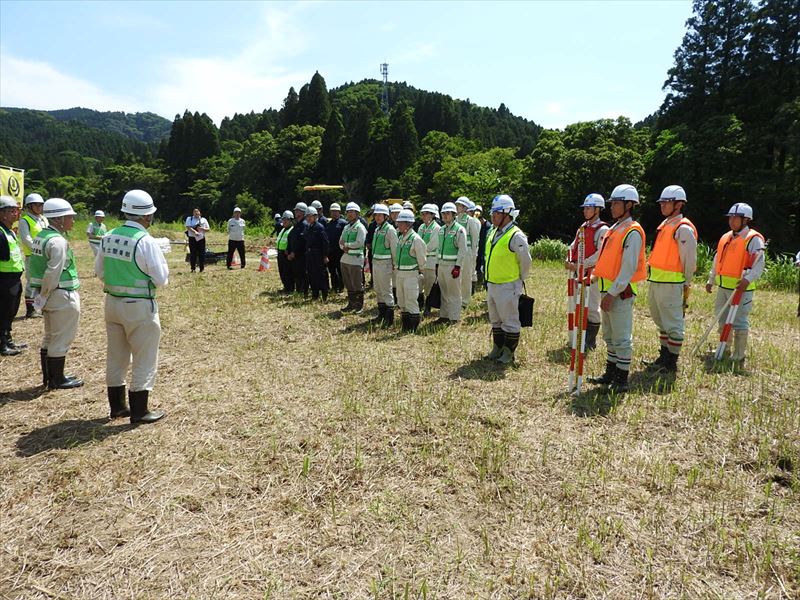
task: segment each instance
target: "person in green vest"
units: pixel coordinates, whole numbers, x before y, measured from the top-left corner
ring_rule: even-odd
[[[21,276],[24,269],[24,262],[22,250],[17,237],[12,229],[13,223],[17,221],[19,210],[17,202],[12,196],[0,196],[0,355],[7,356],[12,356],[20,354],[27,344],[15,344],[12,338],[12,322],[18,310],[22,294]]]
[[[292,231],[294,223],[292,211],[287,210],[283,212],[281,220],[282,228],[277,232],[276,245],[278,253],[278,264],[279,274],[283,287],[280,293],[287,294],[292,294],[295,288],[294,275],[292,265],[287,256],[288,250],[289,237]]]
[[[422,223],[416,231],[427,245],[427,252],[425,264],[422,277],[422,293],[424,300],[424,316],[430,316],[431,312],[431,308],[429,300],[430,293],[436,280],[436,272],[438,241],[438,233],[440,226],[436,219],[439,213],[437,204],[424,204],[420,212]]]
[[[104,284],[107,343],[106,382],[111,418],[130,416],[130,423],[153,423],[165,416],[164,410],[148,410],[149,395],[154,386],[158,367],[158,349],[161,332],[158,305],[155,299],[157,288],[167,285],[169,273],[167,263],[158,245],[147,230],[157,209],[150,194],[142,190],[131,190],[123,197],[121,211],[126,221],[122,226],[113,229],[102,239],[100,252],[95,261],[95,273]],[[130,367],[132,371],[128,397],[129,409],[125,402],[126,376]]]
[[[362,313],[364,300],[364,283],[363,272],[365,257],[366,226],[361,222],[360,206],[354,202],[349,202],[346,206],[346,213],[347,223],[342,230],[339,240],[339,246],[342,252],[340,262],[343,282],[348,294],[348,303],[341,312],[353,312],[357,314]]]
[[[504,365],[513,363],[516,349],[519,343],[521,326],[519,315],[519,299],[523,291],[523,284],[530,270],[531,259],[527,236],[514,224],[519,212],[510,196],[503,194],[495,197],[492,203],[491,214],[493,228],[487,233],[485,251],[487,294],[487,300],[493,340],[493,347],[487,357]]]
[[[105,213],[101,210],[96,210],[94,214],[94,221],[89,223],[86,232],[94,257],[96,257],[99,251],[101,238],[107,233],[107,228],[103,221],[105,218]]]
[[[475,218],[468,214],[468,210],[475,205],[465,196],[461,196],[456,200],[455,204],[457,211],[456,222],[460,224],[465,230],[467,241],[467,251],[462,268],[463,273],[459,280],[461,288],[461,302],[463,310],[468,307],[473,291],[473,277],[475,273],[477,258],[477,246],[480,235],[480,222]]]
[[[34,300],[34,290],[30,283],[30,258],[33,248],[33,241],[41,230],[48,226],[47,218],[43,214],[44,201],[41,195],[37,193],[29,193],[24,200],[24,212],[18,223],[18,238],[22,248],[25,264],[26,281],[25,290],[26,318],[32,318],[38,315],[33,307]]]
[[[462,302],[460,278],[463,266],[468,259],[468,250],[466,230],[456,221],[456,207],[454,203],[448,202],[441,207],[441,216],[443,223],[438,232],[438,244],[436,273],[441,292],[440,318],[434,323],[438,325],[449,325],[457,323],[460,319],[462,307]]]
[[[393,267],[395,260],[397,245],[397,233],[394,227],[388,222],[389,214],[389,208],[384,204],[379,203],[374,205],[373,213],[376,225],[373,237],[372,247],[373,253],[372,273],[378,308],[378,312],[375,322],[380,323],[385,327],[391,326],[394,321],[394,298],[392,286],[393,276]]]
[[[44,334],[40,349],[43,383],[50,389],[68,389],[83,386],[82,379],[64,375],[66,355],[76,335],[80,316],[79,282],[75,258],[66,236],[73,227],[75,212],[69,202],[60,198],[50,198],[44,204],[43,213],[49,224],[35,237],[30,262],[31,286],[38,291],[34,301],[34,308],[44,315]]]
[[[416,332],[420,321],[420,308],[419,297],[420,274],[425,268],[427,249],[425,241],[413,229],[415,219],[414,214],[411,210],[403,209],[397,217],[396,221],[399,232],[399,236],[395,261],[395,266],[398,301],[401,312],[401,331],[406,332]]]

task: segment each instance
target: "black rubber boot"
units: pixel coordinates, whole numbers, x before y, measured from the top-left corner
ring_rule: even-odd
[[[401,312],[401,332],[409,332],[410,330],[409,313]]]
[[[514,361],[515,355],[515,351],[518,345],[520,337],[520,333],[509,333],[504,333],[505,339],[500,356],[497,359],[498,362],[505,365],[511,365]]]
[[[386,305],[382,303],[378,303],[378,313],[376,317],[372,321],[377,324],[384,322],[385,318],[386,309],[387,309]]]
[[[23,350],[28,348],[28,343],[14,343],[12,333],[9,328],[6,332],[6,343],[10,348],[18,350]]]
[[[49,381],[47,362],[47,349],[40,349],[40,357],[42,376],[42,386],[47,388]]]
[[[658,370],[665,367],[669,358],[669,349],[665,346],[660,346],[659,356],[653,360],[642,360],[643,364],[647,367],[648,370]]]
[[[613,376],[613,380],[608,387],[608,391],[619,394],[620,393],[624,393],[628,391],[628,378],[629,372],[618,368],[616,368]]]
[[[389,307],[385,307],[383,324],[382,327],[384,328],[388,328],[392,326],[394,322],[394,307]]]
[[[14,356],[20,354],[22,351],[9,345],[7,336],[3,333],[0,337],[0,355],[5,356]]]
[[[585,350],[588,351],[596,349],[596,341],[597,337],[600,327],[600,323],[594,323],[588,322],[585,334]]]
[[[492,333],[493,345],[492,349],[486,357],[489,360],[496,360],[502,353],[502,349],[505,344],[505,332],[499,327],[497,328],[492,328]]]
[[[432,312],[432,308],[430,305],[430,298],[429,296],[425,298],[423,316],[427,317],[431,316]]]
[[[668,352],[666,356],[665,361],[662,366],[661,370],[670,373],[677,373],[678,368],[677,366],[679,355]]]
[[[614,376],[617,369],[615,363],[607,361],[606,365],[606,369],[604,374],[598,377],[591,377],[587,379],[587,382],[592,384],[607,385],[611,384],[614,380]]]
[[[132,424],[141,423],[146,424],[156,422],[165,416],[165,412],[161,410],[148,411],[148,404],[149,390],[143,390],[141,391],[130,391],[128,395],[130,410],[130,421]]]
[[[32,302],[33,301],[29,302],[26,301],[26,312],[25,317],[26,319],[31,318],[35,318],[36,316],[36,312]]]
[[[354,310],[355,298],[356,293],[352,292],[348,292],[348,300],[347,305],[339,310],[343,313],[348,312]]]
[[[65,357],[55,357],[47,356],[48,385],[49,389],[70,389],[83,386],[83,381],[77,378],[71,379],[64,377]]]
[[[424,309],[425,301],[424,294],[420,292],[418,295],[417,300],[419,308],[419,310],[423,310]]]
[[[323,302],[327,302],[329,293],[327,290],[323,290],[321,293],[322,299]]]
[[[412,333],[416,333],[417,330],[420,323],[421,318],[420,314],[410,314],[409,317],[410,329]]]
[[[363,312],[364,300],[364,292],[355,292],[353,312],[356,314],[360,314]]]
[[[126,390],[126,386],[121,386],[107,387],[107,391],[110,410],[110,417],[111,419],[130,416],[130,411],[126,403],[126,399],[125,394]]]

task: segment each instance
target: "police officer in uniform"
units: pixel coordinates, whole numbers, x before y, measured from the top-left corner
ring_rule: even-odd
[[[441,293],[440,318],[434,323],[439,324],[455,324],[460,320],[462,305],[462,287],[459,279],[462,275],[462,266],[469,261],[468,256],[469,251],[466,230],[456,220],[457,207],[453,202],[446,202],[441,209],[441,215],[443,223],[438,232],[437,266],[436,271]]]
[[[492,201],[491,214],[493,227],[488,233],[484,252],[486,264],[487,298],[493,341],[493,346],[487,358],[505,365],[513,363],[515,352],[519,342],[521,327],[519,315],[519,299],[523,291],[523,282],[527,277],[532,263],[527,237],[514,223],[518,214],[512,198],[507,195],[499,195]]]
[[[276,243],[278,254],[277,258],[280,278],[283,286],[282,293],[286,294],[290,294],[294,292],[294,276],[291,262],[287,258],[289,238],[294,224],[292,211],[286,210],[282,216],[282,227],[277,235]]]
[[[304,232],[305,246],[306,272],[312,295],[312,300],[317,300],[322,295],[323,302],[327,301],[329,288],[328,276],[326,267],[329,251],[329,242],[325,228],[318,220],[318,210],[312,206],[306,209],[306,219],[307,225]]]
[[[657,359],[645,363],[649,369],[675,373],[684,338],[684,299],[688,294],[696,267],[697,247],[697,230],[691,221],[683,216],[682,211],[687,200],[684,188],[671,184],[663,190],[658,201],[660,210],[665,219],[659,226],[657,236],[648,261],[648,297],[651,316],[659,330],[660,353]]]
[[[288,247],[287,257],[291,264],[294,278],[295,291],[303,294],[304,298],[308,296],[308,280],[306,274],[305,243],[304,233],[307,226],[306,217],[306,213],[308,206],[302,202],[298,202],[294,208],[295,221],[288,236]]]
[[[33,241],[41,230],[48,226],[47,218],[43,214],[44,199],[37,193],[32,193],[27,195],[24,201],[25,212],[20,219],[18,225],[19,238],[24,256],[26,277],[25,295],[26,313],[25,318],[31,318],[37,315],[33,305],[34,299],[34,290],[31,285],[30,279],[31,275],[29,263],[33,248]]]
[[[363,273],[365,243],[367,233],[366,228],[360,218],[360,206],[354,202],[349,202],[346,207],[347,223],[343,229],[339,241],[339,246],[342,253],[341,260],[342,277],[348,296],[348,303],[341,312],[350,312],[361,313],[363,309],[364,298]]]
[[[467,211],[472,208],[473,204],[467,197],[461,196],[456,200],[455,204],[457,211],[456,221],[464,228],[467,239],[467,247],[468,251],[462,269],[463,273],[459,280],[461,287],[461,304],[464,309],[468,307],[473,291],[473,282],[476,277],[475,273],[477,258],[477,247],[480,235],[480,224],[478,220],[470,216]]]
[[[394,298],[392,286],[393,278],[393,267],[395,260],[398,237],[395,228],[388,222],[389,210],[385,204],[378,203],[374,207],[373,214],[376,224],[372,247],[373,253],[372,274],[378,308],[378,314],[374,321],[382,323],[384,327],[390,327],[394,321]]]
[[[158,365],[158,351],[161,329],[155,288],[167,285],[169,273],[167,263],[157,244],[147,230],[156,211],[151,195],[142,190],[130,190],[123,198],[121,211],[126,221],[123,225],[112,230],[103,238],[100,252],[95,262],[95,273],[104,282],[107,343],[106,381],[111,418],[130,416],[130,423],[153,423],[165,415],[163,410],[148,410],[149,395],[154,386]],[[132,365],[130,389],[128,395],[129,409],[125,402],[126,374]]]
[[[399,236],[395,258],[395,264],[398,300],[401,312],[401,328],[403,332],[415,332],[420,322],[420,309],[419,296],[420,274],[425,269],[427,250],[427,246],[424,240],[413,229],[415,219],[414,214],[411,210],[403,209],[397,217],[397,226],[399,230]]]
[[[331,287],[334,292],[339,293],[343,291],[342,273],[340,264],[342,253],[339,243],[340,237],[343,230],[347,223],[345,219],[341,217],[341,207],[337,202],[330,205],[330,217],[325,227],[329,242],[328,269]]]
[[[427,248],[426,259],[422,275],[422,293],[424,300],[424,315],[429,316],[431,312],[429,297],[432,288],[436,280],[436,273],[437,257],[439,241],[438,233],[440,226],[435,219],[438,217],[438,207],[433,203],[423,205],[421,212],[422,223],[417,230],[417,232],[425,243]]]
[[[7,356],[12,356],[20,354],[27,344],[14,344],[12,337],[12,322],[18,310],[22,294],[22,288],[21,277],[24,270],[24,262],[22,250],[17,237],[12,229],[13,223],[17,221],[19,210],[16,199],[9,196],[0,196],[0,355]]]
[[[43,380],[50,389],[66,389],[83,386],[82,380],[64,375],[65,357],[76,335],[80,314],[79,280],[73,252],[64,234],[73,228],[75,212],[68,201],[58,198],[51,198],[44,203],[43,215],[48,218],[48,226],[35,237],[30,261],[31,285],[39,291],[34,300],[34,308],[42,311],[44,318],[44,336],[40,348]]]
[[[602,376],[588,379],[590,383],[608,385],[610,391],[626,392],[632,354],[633,307],[638,290],[638,283],[646,279],[645,246],[646,238],[641,225],[632,218],[632,210],[639,202],[638,192],[632,185],[623,184],[615,187],[610,199],[610,214],[616,221],[604,236],[594,274],[598,278],[601,295],[602,329],[608,352],[606,370]]]

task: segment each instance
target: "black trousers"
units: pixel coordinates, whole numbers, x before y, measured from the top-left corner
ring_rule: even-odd
[[[344,289],[340,262],[341,258],[341,253],[329,255],[329,261],[327,267],[330,277],[330,285],[333,290],[337,292],[340,292]]]
[[[322,252],[306,252],[306,263],[308,280],[312,293],[316,295],[321,291],[327,292],[329,289],[328,274],[324,262],[324,257]]]
[[[278,264],[279,274],[283,287],[283,291],[290,293],[294,291],[295,287],[293,268],[292,262],[288,260],[286,250],[278,250]]]
[[[205,263],[206,243],[206,239],[197,240],[193,237],[189,237],[190,263],[192,271],[194,271],[197,264],[198,265],[201,273],[204,269]]]
[[[299,254],[295,253],[294,258],[291,262],[293,277],[294,277],[295,291],[301,292],[306,296],[308,293],[308,280],[306,276],[306,258],[305,253]]]
[[[245,268],[246,261],[245,258],[245,250],[244,241],[240,241],[228,240],[228,247],[226,263],[226,267],[231,267],[234,251],[237,251],[240,259],[241,268]]]
[[[21,281],[21,274],[4,273],[0,275],[0,335],[4,335],[10,334],[13,320],[18,310],[23,291],[23,287]]]

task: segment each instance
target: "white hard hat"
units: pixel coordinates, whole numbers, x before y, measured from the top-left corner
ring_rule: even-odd
[[[236,212],[240,212],[241,214],[241,209],[239,207],[235,207],[233,210],[234,214]]]
[[[428,203],[423,205],[420,212],[427,212],[436,215],[438,214],[438,207],[434,204]]]
[[[404,209],[413,210],[413,204],[409,201],[405,201],[404,203],[403,201],[402,208]]]
[[[491,212],[493,213],[500,212],[506,214],[512,214],[515,210],[515,205],[513,200],[508,194],[503,194],[495,197],[492,202]]]
[[[481,206],[476,204],[473,209],[474,212],[478,212],[482,213],[483,211],[482,207]]]
[[[605,207],[605,201],[602,195],[597,193],[591,193],[586,196],[583,202],[579,207],[596,207],[601,209]]]
[[[629,184],[622,184],[615,187],[608,201],[630,201],[639,204],[639,194],[635,187]]]
[[[353,202],[349,202],[346,206],[346,210],[347,212],[351,211],[355,211],[360,213],[361,210],[359,205],[357,203]]]
[[[472,212],[475,210],[476,204],[470,200],[469,199],[468,204],[466,207],[467,212]]]
[[[152,198],[149,193],[138,189],[127,192],[123,198],[121,212],[128,214],[145,216],[157,212]]]
[[[43,205],[44,201],[41,195],[37,193],[30,193],[25,197],[24,202],[24,206],[28,206],[30,204],[39,203]]]
[[[414,223],[415,219],[414,214],[411,210],[407,209],[402,209],[396,220],[397,223],[403,222],[410,223]]]
[[[281,214],[279,213],[275,213],[274,218],[278,219],[281,218]]]
[[[105,215],[104,211],[100,210],[96,210],[94,214],[95,217],[105,217]]]
[[[294,211],[301,211],[305,213],[308,207],[305,203],[301,202],[299,202],[294,206]]]
[[[442,213],[449,212],[453,212],[453,213],[457,212],[457,210],[455,204],[451,202],[447,202],[442,206],[441,211]]]
[[[305,211],[305,215],[312,215],[316,216],[318,215],[318,211],[316,207],[312,206],[308,207],[307,207]]]
[[[670,185],[663,189],[660,197],[656,202],[679,201],[687,202],[687,197],[685,191],[681,186],[675,185]]]
[[[316,200],[314,200],[310,205],[318,210],[322,209],[322,205],[320,201]]]
[[[65,216],[76,215],[76,213],[69,202],[60,198],[49,198],[44,204],[43,215],[49,218],[56,218]]]
[[[468,208],[470,204],[470,200],[465,196],[460,196],[455,202],[455,204],[460,204],[464,206],[466,208]]]
[[[403,206],[398,203],[394,203],[389,206],[389,211],[393,213],[394,212],[398,212],[403,210]]]
[[[282,215],[275,215],[285,219],[291,220],[295,217],[294,216],[293,212],[289,210],[285,210]]]
[[[18,205],[16,199],[10,196],[2,195],[0,198],[0,209],[11,208],[18,208]]]
[[[745,203],[735,203],[729,210],[725,216],[738,216],[750,219],[754,218],[753,217],[753,210],[751,206]]]
[[[381,214],[389,217],[389,209],[386,205],[381,203],[378,203],[373,206],[373,214]]]
[[[337,211],[341,212],[341,208],[339,204],[337,203],[332,203],[329,209],[331,211]]]

